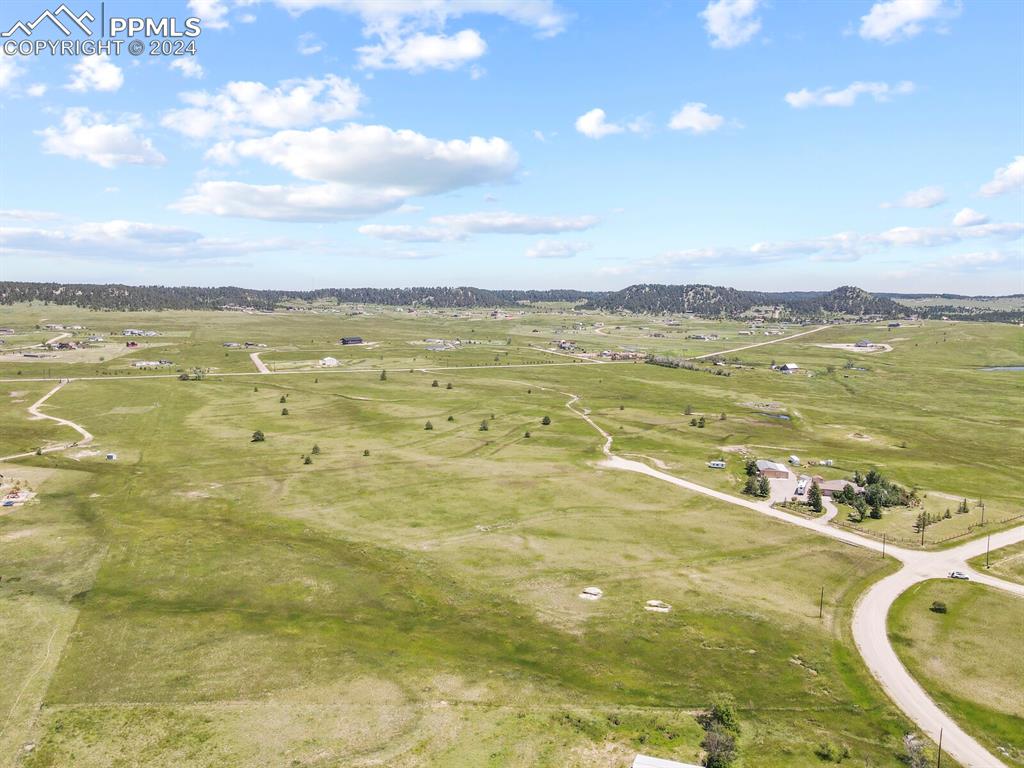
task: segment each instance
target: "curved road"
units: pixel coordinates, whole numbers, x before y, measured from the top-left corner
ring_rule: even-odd
[[[1024,598],[1024,586],[974,571],[967,564],[967,560],[985,552],[987,543],[984,539],[977,539],[950,549],[932,552],[909,550],[889,545],[884,551],[904,564],[899,571],[875,583],[858,601],[854,609],[852,624],[855,643],[868,668],[895,704],[933,741],[938,742],[941,733],[943,750],[967,768],[1006,768],[1005,764],[963,730],[951,717],[941,710],[905,668],[890,644],[887,629],[887,618],[891,605],[902,593],[915,584],[929,579],[946,578],[951,570],[968,572],[973,580]],[[677,477],[638,461],[626,459],[611,452],[613,437],[594,422],[588,409],[577,410],[578,395],[562,392],[570,399],[565,406],[584,420],[604,438],[602,466],[636,472],[722,501],[749,509],[790,524],[819,533],[855,546],[882,552],[883,544],[854,533],[827,525],[833,514],[815,519],[805,518],[776,509],[766,503],[753,501],[715,490]],[[1024,541],[1024,525],[991,535],[991,548],[998,548]]]

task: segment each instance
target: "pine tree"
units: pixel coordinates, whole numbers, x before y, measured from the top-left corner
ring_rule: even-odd
[[[425,424],[424,429],[428,431],[429,431],[433,430],[433,426],[431,422],[428,420]]]
[[[748,475],[743,491],[745,493],[749,495],[756,495],[757,491],[757,482],[755,476],[751,475]]]
[[[438,388],[439,387],[439,383],[438,380],[434,379],[431,386],[434,388]]]
[[[551,420],[549,416],[545,415],[541,420],[541,424],[546,426],[551,424]]]
[[[386,381],[387,377],[386,370],[382,370],[379,379],[381,381]]]
[[[314,444],[312,448],[311,453],[314,455],[318,455],[322,452],[318,444]]]
[[[766,498],[770,496],[771,490],[770,484],[768,478],[762,475],[758,481],[757,491],[758,491],[757,495],[763,498]]]
[[[823,509],[822,493],[820,487],[816,481],[813,481],[808,496],[809,503],[812,510],[816,513],[821,513]]]

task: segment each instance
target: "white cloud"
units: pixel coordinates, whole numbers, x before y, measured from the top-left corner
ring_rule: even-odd
[[[299,36],[297,50],[302,55],[313,55],[324,50],[324,44],[314,33],[305,33]]]
[[[49,228],[0,227],[0,245],[10,254],[44,255],[91,260],[170,261],[194,261],[242,256],[256,252],[271,252],[294,249],[297,244],[286,239],[244,240],[229,238],[211,238],[184,228],[120,220],[112,220]]]
[[[533,137],[538,141],[542,143],[546,143],[547,139],[546,135],[541,130],[534,129],[532,132]]]
[[[214,30],[227,28],[229,24],[227,17],[229,10],[228,4],[222,0],[188,0],[188,7],[191,13],[201,19],[202,28]]]
[[[876,102],[885,102],[890,100],[892,96],[912,93],[915,85],[909,81],[903,81],[894,86],[881,82],[867,82],[857,81],[838,91],[828,86],[811,91],[807,88],[785,94],[785,101],[794,108],[805,108],[809,106],[823,106],[846,107],[852,106],[860,95],[865,94],[872,96]]]
[[[599,139],[612,134],[622,133],[625,129],[620,125],[607,122],[605,110],[599,108],[595,108],[577,118],[575,125],[578,132],[592,139]]]
[[[948,5],[944,0],[880,0],[873,4],[869,12],[861,18],[860,34],[862,38],[890,43],[916,36],[923,30],[924,23],[930,20],[940,20],[952,18],[960,14],[960,0]]]
[[[1008,265],[1012,262],[1020,262],[1020,254],[1013,254],[1000,250],[988,250],[951,255],[935,266],[958,271],[980,271],[990,269],[996,269]]]
[[[560,259],[571,258],[592,247],[592,243],[583,241],[564,241],[545,239],[537,242],[525,252],[528,258],[551,259]]]
[[[449,34],[444,30],[449,21],[471,15],[494,15],[533,28],[539,37],[552,37],[562,32],[570,17],[549,0],[396,0],[276,0],[277,4],[296,15],[315,9],[328,9],[359,16],[363,23],[363,35],[374,39],[373,43],[359,48],[360,66],[369,69],[399,69],[419,73],[429,69],[455,69],[484,55],[488,46],[476,30],[465,29]],[[482,76],[482,70],[470,71],[474,79]]]
[[[176,210],[187,213],[282,221],[328,222],[360,218],[392,209],[400,205],[405,198],[400,192],[392,190],[369,190],[356,186],[343,184],[295,185],[257,185],[233,181],[209,181],[201,183],[190,193],[171,206]]]
[[[672,130],[684,130],[698,135],[716,130],[724,124],[724,117],[708,113],[706,103],[691,102],[684,105],[680,110],[673,114],[668,125]]]
[[[988,223],[989,217],[970,208],[965,207],[956,214],[953,219],[953,225],[956,227],[970,227]]]
[[[173,61],[169,65],[171,69],[178,70],[184,77],[192,79],[202,79],[205,75],[203,68],[194,57],[182,57],[175,57]]]
[[[45,211],[22,209],[0,209],[0,219],[9,220],[26,221],[53,220],[61,218],[59,214],[49,211]]]
[[[947,201],[947,197],[942,187],[938,186],[928,186],[907,192],[896,201],[883,203],[881,208],[903,208],[924,209],[933,208]]]
[[[120,67],[110,61],[110,57],[105,54],[83,56],[72,68],[72,79],[65,87],[69,90],[80,92],[86,92],[91,90],[109,92],[116,91],[122,86],[124,79],[123,73]]]
[[[445,215],[432,217],[430,223],[468,233],[538,234],[551,234],[570,231],[583,231],[596,226],[600,220],[597,216],[590,215],[572,216],[542,216],[503,212],[478,212],[474,213]]]
[[[985,197],[992,197],[1004,194],[1024,187],[1024,155],[1018,155],[1007,166],[997,169],[992,180],[983,185],[978,193]]]
[[[552,0],[430,0],[426,2],[419,0],[392,0],[385,2],[378,0],[274,0],[277,4],[295,15],[319,8],[359,15],[364,24],[364,34],[377,35],[429,28],[443,29],[448,21],[468,15],[485,14],[496,15],[533,28],[540,37],[552,37],[563,31],[570,18]]]
[[[430,217],[430,226],[386,225],[373,224],[361,226],[358,231],[362,234],[382,239],[410,242],[449,242],[466,240],[471,234],[554,234],[571,231],[582,231],[591,228],[600,222],[597,216],[587,215],[570,217],[562,216],[542,216],[503,212],[476,212],[465,214],[455,214]]]
[[[994,223],[965,227],[916,228],[912,227],[896,227],[877,234],[863,234],[852,232],[844,232],[824,237],[756,243],[746,248],[730,247],[711,247],[670,251],[662,254],[656,263],[661,265],[696,266],[715,264],[745,264],[775,262],[803,258],[821,262],[842,261],[856,261],[866,254],[899,247],[934,248],[974,240],[994,239],[1007,241],[1021,238],[1024,234],[1024,223]]]
[[[0,91],[6,90],[26,71],[24,66],[20,62],[22,61],[22,57],[14,55],[9,55],[0,49]]]
[[[400,69],[419,74],[429,69],[453,70],[484,55],[487,49],[485,41],[475,30],[465,29],[453,35],[416,33],[406,37],[385,37],[381,44],[358,48],[361,67],[371,69]]]
[[[515,150],[504,139],[473,137],[467,140],[442,141],[408,130],[394,130],[385,126],[350,124],[341,129],[318,128],[310,131],[283,131],[263,138],[224,142],[213,147],[208,155],[221,163],[253,159],[284,170],[301,179],[320,183],[308,186],[288,185],[255,185],[231,181],[206,181],[177,204],[180,211],[281,220],[322,221],[350,219],[400,207],[409,197],[441,194],[465,187],[508,180],[519,166]]]
[[[733,48],[749,42],[761,30],[761,21],[755,14],[759,5],[759,0],[712,0],[699,15],[704,20],[705,28],[711,39],[711,46],[717,48]]]
[[[27,95],[34,97],[42,97],[48,91],[48,85],[41,83],[38,83],[30,85],[26,90]]]
[[[87,160],[106,168],[112,168],[123,165],[162,165],[167,160],[153,145],[150,139],[138,133],[142,125],[141,116],[130,114],[122,115],[117,122],[108,122],[102,114],[92,112],[84,107],[66,109],[59,127],[51,126],[38,133],[43,137],[43,152]]]
[[[371,224],[361,226],[357,229],[361,234],[385,240],[408,242],[450,242],[466,239],[466,233],[447,228],[429,227],[422,227],[407,225],[387,225]]]
[[[328,73],[321,79],[313,78],[286,80],[272,88],[260,82],[242,81],[230,82],[217,92],[193,91],[179,94],[179,98],[189,106],[166,113],[161,121],[162,125],[197,139],[208,138],[212,136],[250,135],[262,130],[276,130],[301,127],[351,118],[356,115],[363,98],[360,88],[349,80]]]

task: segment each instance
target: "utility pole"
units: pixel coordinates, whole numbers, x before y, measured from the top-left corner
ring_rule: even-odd
[[[937,768],[941,768],[942,744],[943,731],[940,727],[940,734],[938,744]]]
[[[980,525],[984,527],[985,521],[984,523],[985,511],[985,505],[983,501],[980,502],[981,510],[981,520]]]
[[[882,538],[882,551],[881,555],[883,560],[885,557],[885,553],[886,535],[887,534],[883,533]]]
[[[989,565],[990,545],[991,534],[987,535],[986,550],[986,569],[989,569]]]
[[[823,606],[824,590],[824,586],[822,586],[821,589],[819,603],[819,619],[823,618]]]

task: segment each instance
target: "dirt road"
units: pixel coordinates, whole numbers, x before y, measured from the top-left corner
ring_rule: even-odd
[[[72,443],[44,448],[41,452],[46,453],[65,450],[70,447],[87,445],[93,441],[93,435],[80,425],[72,421],[52,416],[42,413],[39,409],[47,400],[67,385],[69,381],[63,380],[41,398],[31,405],[27,409],[32,418],[51,420],[75,430],[81,435],[81,439]],[[27,456],[35,455],[35,452],[28,452],[4,457],[0,457],[0,461],[6,461]]]
[[[774,338],[770,340],[747,345],[727,350],[704,354],[687,358],[690,360],[699,360],[711,357],[721,356],[749,349],[763,346],[787,341],[821,331],[832,326],[824,325],[816,328],[791,335]]]
[[[260,352],[254,352],[250,354],[250,358],[260,374],[266,374],[270,373],[270,370],[264,362],[260,358]]]

